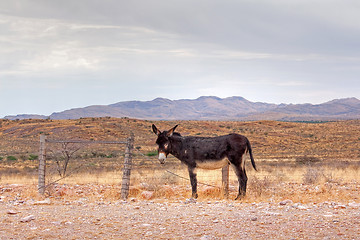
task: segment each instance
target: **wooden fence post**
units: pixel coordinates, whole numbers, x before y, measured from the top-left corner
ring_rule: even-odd
[[[44,194],[45,192],[45,180],[46,162],[46,136],[43,134],[41,134],[40,136],[40,140],[39,159],[39,164],[38,183],[38,191],[40,194]]]
[[[226,166],[222,168],[222,184],[224,196],[227,198],[229,195],[229,165],[226,165]]]
[[[127,144],[126,145],[124,163],[122,180],[121,193],[121,199],[125,200],[128,198],[129,192],[130,182],[130,178],[132,163],[132,155],[134,139],[134,135],[132,132],[127,140]]]

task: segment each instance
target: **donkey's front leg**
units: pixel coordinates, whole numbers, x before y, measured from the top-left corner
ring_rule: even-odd
[[[197,190],[197,180],[196,173],[194,171],[195,169],[191,167],[188,167],[188,168],[190,179],[191,184],[192,188],[192,198],[196,198],[195,199],[198,197]]]

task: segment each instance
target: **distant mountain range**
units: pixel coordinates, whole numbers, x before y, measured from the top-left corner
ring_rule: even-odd
[[[356,98],[347,98],[334,100],[320,104],[273,104],[258,102],[252,102],[240,97],[221,98],[210,96],[204,96],[196,99],[171,100],[163,98],[157,98],[151,101],[128,101],[107,105],[95,105],[82,108],[77,108],[54,113],[49,116],[37,115],[27,115],[5,116],[6,119],[50,118],[51,119],[75,119],[87,117],[125,117],[152,120],[271,120],[294,121],[314,121],[360,119],[360,100]]]

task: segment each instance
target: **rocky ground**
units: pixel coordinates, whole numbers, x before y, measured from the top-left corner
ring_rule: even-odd
[[[78,198],[51,197],[45,199],[37,197],[21,197],[19,193],[19,186],[14,187],[10,186],[0,186],[0,239],[145,239],[358,239],[360,235],[360,203],[352,201],[344,202],[329,201],[300,203],[287,199],[280,201],[272,200],[261,202],[245,202],[229,200],[220,200],[204,199],[196,201],[191,199],[174,200],[160,199],[145,200],[141,198],[131,198],[127,201],[100,198],[96,199],[84,197]]]

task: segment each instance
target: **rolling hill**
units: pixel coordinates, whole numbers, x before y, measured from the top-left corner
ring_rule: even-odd
[[[219,98],[212,96],[204,96],[196,99],[191,99],[171,100],[163,98],[157,98],[151,101],[128,101],[107,105],[95,105],[82,108],[77,108],[54,113],[49,116],[33,115],[26,115],[8,116],[4,118],[9,119],[43,118],[58,119],[75,119],[87,117],[115,117],[120,118],[125,117],[152,120],[271,120],[294,121],[312,121],[360,119],[360,100],[356,98],[347,98],[334,100],[320,104],[274,104],[258,102],[252,102],[240,97]]]

